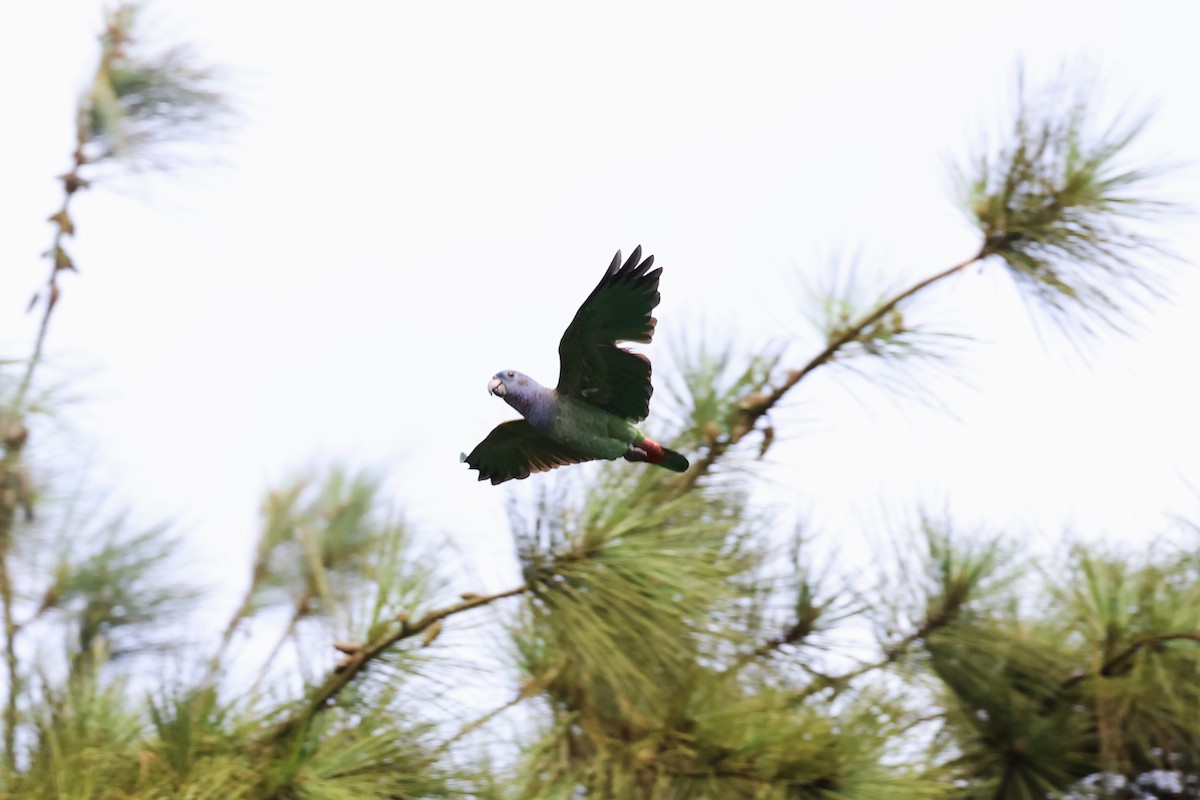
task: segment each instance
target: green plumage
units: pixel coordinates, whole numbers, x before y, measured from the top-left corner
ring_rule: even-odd
[[[631,445],[646,438],[633,424],[602,408],[574,398],[560,396],[557,405],[557,416],[547,432],[552,438],[578,450],[602,459],[614,459],[623,457]]]
[[[560,375],[556,389],[545,388],[522,373],[510,370],[495,374],[488,391],[501,397],[525,417],[498,425],[470,454],[460,457],[479,472],[479,480],[490,479],[493,484],[566,465],[594,459],[644,461],[681,473],[688,468],[687,458],[648,439],[634,424],[647,416],[652,389],[649,358],[618,346],[620,342],[650,343],[657,324],[651,312],[659,302],[658,283],[661,269],[652,269],[653,255],[642,261],[640,245],[622,267],[619,251],[601,281],[583,303],[559,343]]]

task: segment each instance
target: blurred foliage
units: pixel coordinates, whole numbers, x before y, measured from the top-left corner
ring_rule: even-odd
[[[54,569],[54,579],[45,590],[38,614],[62,611],[76,635],[75,652],[88,653],[101,646],[108,658],[144,653],[158,646],[171,646],[171,635],[163,629],[171,619],[187,613],[199,592],[178,579],[178,564],[172,564],[172,554],[180,545],[179,539],[160,526],[129,535],[124,518],[118,517],[87,537],[93,543],[81,549],[78,542],[62,543],[72,549],[61,553]]]
[[[952,347],[965,337],[961,334],[931,330],[924,324],[907,321],[901,307],[893,307],[883,316],[875,318],[872,312],[886,304],[896,292],[879,287],[879,278],[868,278],[860,256],[835,259],[829,268],[820,273],[822,281],[810,289],[808,300],[812,307],[807,316],[828,345],[838,345],[836,364],[848,366],[856,362],[875,362],[892,363],[924,358],[938,360],[946,358],[946,347]],[[871,321],[865,325],[855,324],[868,316]]]
[[[971,341],[969,335],[942,329],[921,320],[912,298],[890,303],[898,291],[882,288],[883,280],[864,265],[860,254],[833,257],[805,293],[803,310],[805,318],[818,333],[829,355],[821,362],[861,379],[862,383],[880,391],[869,396],[937,401],[934,387],[939,380],[959,377],[955,369],[957,358]],[[886,313],[875,313],[887,305]]]
[[[1139,226],[1163,207],[1142,191],[1151,171],[1121,166],[1140,125],[1093,134],[1085,97],[1065,106],[1021,100],[1010,137],[978,159],[964,186],[981,241],[978,253],[905,289],[878,292],[845,268],[814,294],[809,316],[822,336],[819,352],[798,366],[784,364],[788,347],[685,341],[664,395],[676,427],[665,436],[697,458],[681,476],[625,463],[578,468],[534,481],[535,500],[509,505],[522,583],[491,595],[462,590],[457,562],[389,507],[382,478],[338,466],[312,470],[267,492],[244,589],[216,643],[209,642],[179,544],[169,528],[85,511],[38,484],[26,448],[45,445],[26,422],[51,402],[32,380],[59,291],[58,274],[75,266],[61,243],[76,230],[67,206],[93,164],[161,158],[167,141],[195,141],[226,108],[211,79],[181,48],[150,55],[140,47],[139,7],[118,3],[106,16],[97,71],[78,108],[78,145],[57,214],[38,340],[28,361],[0,361],[0,602],[3,606],[5,696],[0,798],[329,800],[427,798],[674,800],[1151,798],[1200,797],[1200,557],[1162,541],[1140,553],[1081,546],[1037,563],[1020,543],[999,533],[962,533],[948,520],[891,521],[875,564],[854,571],[829,558],[819,567],[811,531],[785,532],[763,506],[764,470],[747,468],[765,456],[777,436],[773,413],[796,384],[822,365],[848,366],[877,383],[876,364],[909,381],[913,363],[945,362],[946,348],[968,339],[921,323],[913,297],[972,264],[1002,263],[1023,289],[1061,320],[1109,323],[1159,290],[1158,245]]]
[[[1171,260],[1147,224],[1175,207],[1150,195],[1163,168],[1129,166],[1129,151],[1149,118],[1099,125],[1096,121],[1094,87],[1064,80],[1032,93],[1020,82],[1011,129],[1000,144],[978,155],[972,165],[959,173],[968,210],[985,237],[983,255],[996,257],[1006,265],[1021,291],[1063,328],[1093,333],[1097,323],[1118,328],[1122,318],[1162,293],[1164,270]]]
[[[781,347],[766,347],[762,353],[739,352],[732,341],[714,345],[703,337],[695,344],[683,339],[673,348],[680,374],[671,378],[666,387],[666,399],[672,412],[682,421],[669,437],[686,451],[696,447],[713,449],[725,442],[737,441],[755,429],[761,433],[757,455],[759,459],[766,455],[774,441],[774,427],[768,422],[760,426],[755,412],[765,400],[764,392],[782,358]],[[727,459],[723,464],[728,470],[738,465],[735,459]]]
[[[139,33],[144,27],[145,5],[125,1],[107,11],[95,79],[79,103],[77,137],[84,162],[91,163],[117,159],[167,168],[179,155],[162,151],[172,144],[198,141],[211,134],[230,108],[218,88],[214,69],[200,65],[187,46],[181,45],[155,52],[143,46]]]

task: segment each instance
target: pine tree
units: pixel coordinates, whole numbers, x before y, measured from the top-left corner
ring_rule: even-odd
[[[778,435],[771,416],[815,370],[861,372],[873,380],[896,380],[921,363],[938,363],[955,336],[917,323],[914,301],[933,285],[966,278],[968,268],[1005,271],[1034,308],[1079,342],[1164,293],[1167,255],[1152,226],[1171,207],[1152,198],[1156,170],[1122,166],[1143,125],[1098,127],[1088,98],[1065,84],[1021,95],[1009,130],[960,171],[963,206],[980,235],[976,252],[898,292],[879,295],[843,279],[818,292],[810,317],[825,343],[808,361],[791,365],[777,352],[748,357],[703,343],[681,354],[680,380],[668,389],[679,425],[665,437],[698,457],[683,475],[616,465],[583,484],[567,475],[546,483],[535,509],[512,509],[509,521],[524,580],[506,591],[478,595],[382,496],[378,477],[341,466],[302,476],[268,494],[248,588],[221,636],[192,670],[169,669],[179,654],[172,625],[198,596],[171,571],[172,533],[165,525],[141,530],[39,483],[33,452],[53,437],[53,392],[41,390],[38,367],[71,260],[72,199],[108,170],[171,162],[170,144],[201,141],[228,108],[206,71],[182,48],[151,55],[136,38],[136,6],[120,5],[109,14],[93,84],[79,102],[76,145],[48,253],[49,277],[32,302],[42,320],[30,356],[0,364],[0,604],[3,608],[4,694],[0,796],[16,798],[614,798],[618,800],[848,798],[1200,798],[1200,557],[1164,543],[1141,553],[1075,546],[1053,565],[1033,563],[1008,536],[958,533],[950,521],[925,515],[891,533],[902,543],[874,587],[844,579],[814,561],[805,534],[782,538],[774,520],[754,504],[755,469]],[[489,711],[480,715],[454,698],[447,676],[468,675],[472,658],[489,664]],[[270,612],[288,620],[249,678],[228,669],[256,656],[238,643]],[[517,744],[495,744],[493,731],[516,729]]]

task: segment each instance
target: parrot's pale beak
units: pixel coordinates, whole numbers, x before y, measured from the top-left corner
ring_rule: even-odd
[[[488,389],[489,393],[499,397],[504,397],[506,393],[506,388],[499,378],[492,378],[488,384]]]

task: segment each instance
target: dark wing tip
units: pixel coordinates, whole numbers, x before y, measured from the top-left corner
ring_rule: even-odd
[[[662,268],[651,269],[654,263],[654,255],[649,255],[641,262],[641,247],[639,244],[617,272],[609,271],[601,282],[601,286],[606,285],[610,286],[621,284],[633,287],[644,288],[656,287],[662,271]]]
[[[642,247],[639,243],[621,268],[620,272],[632,279],[638,279],[643,278],[653,265],[654,261],[654,255],[648,255],[643,262],[641,257],[642,251]]]
[[[493,470],[481,465],[470,465],[471,468],[478,471],[477,481],[481,481],[490,480],[492,485],[497,485],[513,478],[523,478],[528,476],[517,474],[509,475],[499,470]]]
[[[528,476],[528,473],[521,475],[519,471],[514,474],[506,474],[504,470],[498,470],[490,468],[477,462],[473,463],[467,461],[469,468],[478,471],[477,481],[482,481],[489,480],[493,486],[514,478],[520,479]]]
[[[521,480],[528,478],[532,474],[546,471],[569,464],[590,460],[590,456],[568,447],[531,427],[526,420],[510,420],[499,425],[470,453],[459,457],[472,469],[478,471],[477,481],[490,480],[493,486],[514,479]]]
[[[655,258],[651,254],[641,261],[642,246],[638,245],[627,259],[621,264],[621,250],[617,251],[605,274],[580,308],[586,307],[603,289],[618,286],[653,291],[650,308],[657,305],[660,299],[657,289],[657,284],[662,271],[661,267],[651,270]]]

